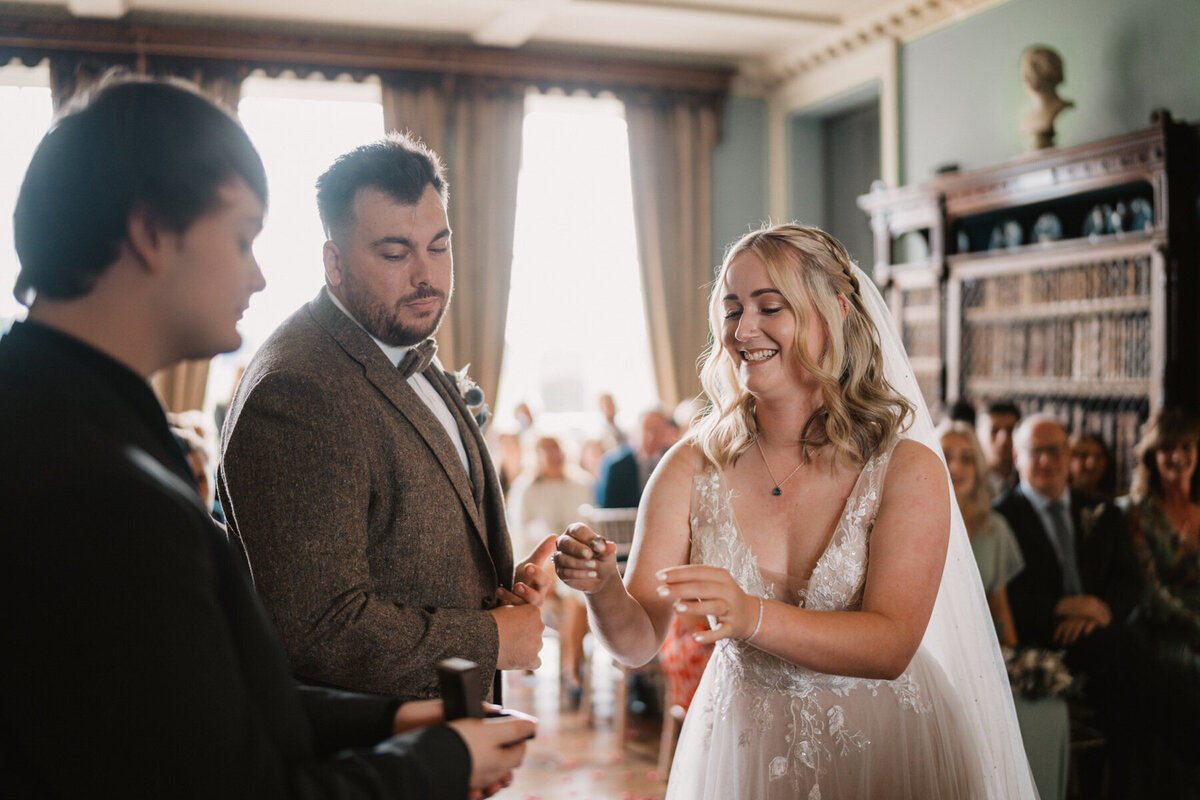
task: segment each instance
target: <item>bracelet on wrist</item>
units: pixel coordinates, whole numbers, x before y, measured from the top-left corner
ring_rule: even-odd
[[[759,606],[759,612],[757,622],[754,631],[743,641],[752,642],[759,632],[763,620],[764,612],[764,599],[761,597],[758,598]]]

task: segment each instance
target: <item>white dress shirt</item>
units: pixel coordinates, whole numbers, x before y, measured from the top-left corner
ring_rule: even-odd
[[[469,477],[470,473],[467,454],[455,418],[441,396],[422,373],[417,373],[408,378],[408,382],[418,396],[441,423],[459,455],[462,466]],[[326,286],[325,290],[336,307],[367,333],[396,368],[412,346],[395,346],[389,345],[370,334],[333,293]]]

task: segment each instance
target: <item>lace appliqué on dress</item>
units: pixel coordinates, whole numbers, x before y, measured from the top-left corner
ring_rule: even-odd
[[[873,680],[820,673],[805,669],[740,641],[725,639],[716,644],[709,668],[718,671],[704,716],[715,723],[704,732],[703,741],[708,748],[716,725],[731,723],[730,710],[735,701],[750,712],[737,734],[738,747],[761,747],[761,731],[772,727],[778,712],[788,716],[785,753],[763,753],[770,781],[790,780],[797,797],[807,785],[809,800],[819,800],[823,765],[836,758],[869,748],[872,740],[854,725],[842,704],[854,695],[891,692],[902,710],[920,715],[933,710],[922,697],[920,685],[906,672],[895,680]],[[846,504],[829,544],[815,566],[806,590],[800,593],[797,604],[815,610],[860,610],[867,566],[870,535],[878,511],[882,484],[893,445],[864,466]],[[694,480],[691,521],[691,562],[726,568],[745,592],[775,600],[774,588],[764,579],[755,557],[743,539],[734,518],[730,491],[724,488],[721,473],[710,465],[699,471]]]

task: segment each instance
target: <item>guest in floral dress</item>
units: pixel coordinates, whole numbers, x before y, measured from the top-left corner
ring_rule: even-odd
[[[1136,449],[1138,460],[1129,497],[1119,500],[1125,510],[1144,579],[1144,593],[1135,617],[1134,631],[1140,652],[1132,685],[1134,710],[1144,721],[1142,742],[1146,752],[1137,760],[1133,797],[1200,798],[1200,555],[1200,474],[1197,470],[1197,446],[1200,439],[1200,418],[1181,408],[1164,408],[1148,420]]]

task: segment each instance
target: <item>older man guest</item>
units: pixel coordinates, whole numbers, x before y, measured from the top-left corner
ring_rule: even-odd
[[[1023,645],[1065,650],[1071,672],[1086,676],[1082,686],[1112,744],[1124,734],[1121,697],[1127,672],[1123,655],[1128,651],[1128,619],[1139,597],[1140,580],[1136,559],[1121,511],[1102,498],[1069,489],[1069,438],[1064,426],[1049,414],[1040,413],[1024,418],[1014,432],[1013,441],[1019,483],[996,501],[995,508],[1008,522],[1024,555],[1025,567],[1007,586],[1015,625]]]
[[[414,139],[395,134],[342,155],[318,180],[318,206],[328,239],[322,253],[327,283],[316,298],[287,319],[258,350],[239,384],[226,421],[219,485],[232,536],[245,548],[258,588],[279,629],[297,676],[326,685],[421,699],[438,695],[436,663],[456,655],[477,662],[484,695],[491,695],[496,670],[536,668],[543,627],[538,608],[551,578],[543,563],[553,549],[553,538],[515,577],[500,485],[479,428],[451,377],[433,357],[433,339],[452,295],[453,271],[446,182],[439,158]]]

